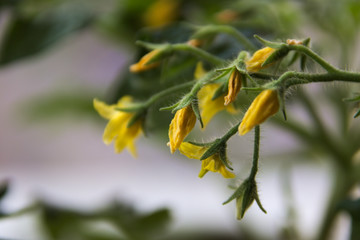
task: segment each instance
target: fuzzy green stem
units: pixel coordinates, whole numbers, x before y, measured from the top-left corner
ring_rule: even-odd
[[[201,58],[202,59],[203,59],[214,65],[223,65],[224,63],[225,62],[221,59],[199,48],[194,47],[190,45],[182,43],[178,43],[180,44],[176,44],[172,45],[172,48],[175,50],[188,52]]]
[[[315,62],[319,63],[322,67],[330,73],[331,72],[337,72],[338,70],[333,66],[326,61],[316,53],[309,48],[305,46],[301,45],[288,45],[288,48],[291,50],[295,50],[295,51],[303,53],[312,58]]]
[[[360,73],[354,72],[349,72],[341,70],[336,70],[336,72],[327,73],[321,74],[312,74],[299,72],[289,71],[280,76],[277,80],[271,83],[278,86],[281,85],[285,86],[287,88],[296,85],[311,83],[316,82],[330,82],[334,81],[353,82],[360,83]]]
[[[260,126],[258,125],[256,126],[255,127],[254,143],[253,160],[251,171],[249,177],[249,179],[255,180],[255,177],[258,171],[258,166],[260,142]]]

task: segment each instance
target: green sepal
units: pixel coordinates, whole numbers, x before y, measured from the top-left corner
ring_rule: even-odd
[[[235,66],[231,66],[231,67],[224,69],[219,70],[219,69],[215,71],[223,71],[222,73],[216,76],[209,81],[213,82],[223,77],[229,73],[234,67]]]
[[[285,43],[273,42],[266,40],[257,35],[254,35],[254,39],[255,38],[259,41],[264,45],[275,49],[278,49],[284,46],[286,46],[286,44]]]
[[[162,111],[171,111],[178,106],[179,102],[178,102],[174,104],[166,107],[163,107],[158,110]]]
[[[222,139],[219,138],[212,142],[212,143],[208,150],[202,155],[200,159],[201,161],[213,155],[219,151],[219,149],[223,143]]]
[[[228,169],[233,170],[233,168],[229,165],[229,161],[227,157],[227,151],[226,153],[227,146],[226,148],[226,143],[224,143],[223,146],[220,147],[219,151],[219,155],[220,159],[222,162]]]
[[[159,51],[158,53],[153,56],[150,60],[145,63],[145,65],[148,65],[159,61],[172,54],[173,50],[171,44],[157,44],[149,43],[141,41],[137,41],[136,44],[146,48],[147,49],[153,50],[158,49]]]
[[[220,85],[217,89],[213,95],[211,99],[212,101],[225,94],[227,90],[227,85],[228,84],[224,83]]]
[[[234,192],[227,200],[222,203],[224,205],[239,197],[245,192],[246,186],[249,181],[249,179],[246,179]]]
[[[267,212],[263,206],[262,205],[257,192],[256,193],[255,200],[259,208],[266,214],[267,214]]]
[[[283,46],[274,51],[261,65],[262,67],[272,63],[278,60],[283,58],[288,54],[289,50],[288,46],[287,45],[283,45]]]
[[[295,52],[290,60],[287,65],[288,67],[294,64],[296,60],[300,57],[300,53],[299,52]]]
[[[198,121],[200,122],[201,128],[204,128],[203,122],[201,116],[198,104],[198,99],[196,98],[194,98],[191,104],[191,106]]]
[[[306,66],[306,62],[308,58],[305,54],[301,54],[300,63],[300,68],[303,72],[304,71]],[[310,43],[310,38],[305,39],[304,41],[302,41],[304,46],[308,47]]]
[[[188,105],[192,104],[193,100],[194,102],[194,96],[192,94],[188,94],[184,96],[177,104],[172,110],[172,113],[176,112],[176,111],[188,106]]]

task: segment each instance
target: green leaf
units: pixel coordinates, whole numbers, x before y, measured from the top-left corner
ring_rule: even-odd
[[[15,14],[6,31],[4,39],[0,48],[0,65],[4,65],[20,59],[32,56],[41,52],[52,46],[60,40],[71,33],[84,27],[90,23],[91,17],[89,13],[75,8],[57,8],[34,16],[27,16],[20,14],[22,13]]]

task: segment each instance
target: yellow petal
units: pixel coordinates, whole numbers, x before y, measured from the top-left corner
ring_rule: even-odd
[[[155,62],[150,64],[148,64],[151,59],[157,55],[160,51],[161,50],[155,49],[145,55],[136,63],[131,65],[129,69],[130,69],[130,71],[134,73],[146,71],[153,68],[157,67],[160,63],[159,62]]]
[[[131,117],[131,115],[126,113],[120,112],[118,112],[111,118],[109,122],[105,128],[103,136],[103,140],[105,144],[110,144],[114,138],[122,133],[126,127],[128,122]]]
[[[279,103],[277,91],[268,89],[261,92],[254,100],[245,114],[243,119],[239,127],[239,135],[243,135],[250,131],[253,127],[262,123],[268,118],[278,112],[279,108]]]
[[[207,148],[202,146],[198,146],[190,143],[188,142],[182,142],[179,148],[179,150],[181,153],[189,158],[194,159],[200,159],[202,155],[206,152]]]
[[[199,79],[205,75],[206,73],[205,68],[204,70],[203,64],[202,62],[198,62],[195,69],[194,75],[195,79]]]
[[[115,110],[116,106],[117,105],[107,105],[107,104],[103,102],[98,100],[99,99],[94,99],[93,101],[93,105],[95,109],[99,114],[101,116],[106,119],[111,119],[118,111]]]
[[[212,118],[219,112],[225,109],[224,103],[224,99],[221,97],[215,98],[217,99],[212,100],[213,95],[220,85],[218,84],[207,84],[198,92],[199,106],[201,113],[201,117],[205,128]]]
[[[196,117],[190,105],[188,106],[183,108],[177,111],[169,126],[169,133],[170,147],[171,153],[174,153],[176,149],[177,149],[181,146],[180,145],[187,135],[188,135],[195,125],[196,121]]]

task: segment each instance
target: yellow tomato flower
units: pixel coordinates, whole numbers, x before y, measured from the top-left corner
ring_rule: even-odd
[[[239,135],[243,135],[250,131],[253,127],[262,123],[268,118],[278,112],[279,108],[279,103],[277,91],[268,89],[261,92],[254,100],[245,114],[243,119],[239,127]]]
[[[168,144],[170,147],[171,153],[174,153],[180,146],[186,136],[188,135],[195,125],[196,121],[196,117],[194,112],[191,106],[189,105],[177,111],[175,115],[170,124],[168,133],[170,142]]]
[[[178,16],[179,10],[179,1],[175,0],[157,0],[147,9],[143,17],[144,22],[146,26],[153,27],[159,27],[170,23],[176,20]]]
[[[227,105],[235,101],[237,95],[240,90],[241,86],[241,77],[242,79],[240,72],[236,69],[234,69],[229,79],[228,84],[228,93],[225,97],[224,99],[225,101],[224,105]]]
[[[93,104],[96,111],[104,118],[109,120],[109,121],[104,131],[103,138],[104,143],[108,145],[114,140],[115,153],[120,153],[126,146],[134,158],[136,156],[136,148],[134,142],[141,132],[142,124],[140,120],[135,122],[131,127],[126,127],[134,115],[134,113],[129,113],[116,110],[116,108],[126,107],[131,104],[132,100],[130,96],[124,96],[119,100],[117,104],[109,105],[101,101],[94,99]]]
[[[257,51],[253,54],[252,58],[245,62],[247,71],[252,72],[256,72],[262,69],[268,67],[266,66],[263,67],[261,66],[265,61],[275,50],[275,49],[269,47],[265,47]]]
[[[222,110],[226,110],[231,113],[237,113],[236,109],[232,105],[224,106],[224,98],[220,96],[216,99],[212,100],[213,95],[220,86],[220,84],[212,83],[213,84],[208,84],[202,87],[199,91],[197,95],[199,102],[199,106],[204,127],[204,129],[213,117],[215,115]],[[196,67],[194,75],[195,79],[199,79],[206,74],[206,72],[203,67],[202,62],[199,62]]]
[[[199,102],[199,106],[204,127],[205,128],[212,118],[219,112],[223,110],[225,110],[229,112],[234,114],[237,113],[236,109],[232,106],[234,105],[229,105],[225,106],[224,103],[224,95],[217,98],[213,100],[212,98],[217,89],[220,87],[220,84],[212,83],[214,84],[208,84],[201,88],[201,89],[197,94]]]
[[[155,49],[143,56],[137,63],[133,64],[129,67],[130,71],[134,73],[146,71],[153,68],[157,67],[159,64],[159,62],[155,62],[150,64],[148,64],[151,59],[157,55],[160,51],[161,50]]]
[[[215,153],[215,154],[203,160],[202,159],[202,164],[199,176],[201,178],[209,171],[221,173],[224,178],[234,178],[235,174],[227,170],[225,165],[222,162],[220,158],[218,153]],[[181,153],[189,158],[194,159],[200,159],[202,155],[206,152],[208,148],[203,146],[199,146],[192,144],[188,142],[183,142],[180,146],[179,150]]]

